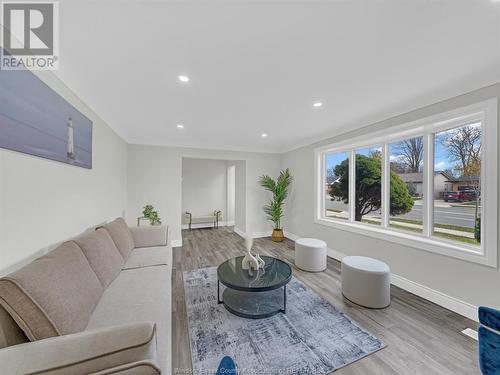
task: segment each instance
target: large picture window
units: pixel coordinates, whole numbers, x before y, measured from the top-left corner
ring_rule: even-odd
[[[316,222],[385,239],[414,247],[481,263],[496,266],[497,226],[497,115],[496,100],[490,100],[376,133],[349,141],[316,149],[317,183],[317,201]]]
[[[424,144],[423,137],[421,136],[402,140],[389,144],[390,180],[390,205],[389,226],[399,230],[419,233],[423,233],[423,198],[424,194],[423,183],[423,153]]]
[[[446,130],[435,134],[434,143],[434,161],[433,210],[434,214],[433,229],[433,235],[456,241],[479,245],[481,241],[480,215],[481,197],[481,123],[479,122]]]
[[[382,148],[374,146],[369,148],[359,149],[355,151],[355,194],[354,215],[355,221],[375,225],[380,225],[380,210],[382,197],[381,192],[382,171],[381,167],[382,155]]]
[[[349,154],[345,152],[338,153],[334,153],[326,154],[326,170],[325,193],[325,217],[335,218],[345,220],[349,220],[350,215],[348,207],[349,201]]]

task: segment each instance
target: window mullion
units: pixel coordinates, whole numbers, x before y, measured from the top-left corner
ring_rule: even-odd
[[[355,151],[351,149],[349,159],[349,193],[348,197],[349,205],[349,221],[354,223],[355,219],[355,180],[356,176],[355,171]]]
[[[319,207],[320,217],[326,217],[326,213],[325,209],[326,205],[325,199],[326,199],[325,189],[324,189],[326,185],[326,153],[322,153],[321,155],[320,164],[320,179],[321,179],[319,192],[318,193],[320,198],[319,203]]]
[[[314,194],[319,194],[315,207],[315,223],[357,233],[451,257],[494,267],[498,267],[497,258],[498,223],[497,208],[498,110],[497,97],[489,100],[410,122],[399,126],[396,134],[393,128],[362,136],[349,143],[345,141],[315,149],[315,183],[321,183]],[[361,159],[361,155],[374,158],[381,156],[380,197],[380,225],[372,225],[374,212],[365,220],[356,221],[356,159]],[[449,147],[449,137],[460,137],[461,131],[481,126],[480,139],[474,138],[474,146],[481,144],[481,156],[470,165],[458,165],[457,171],[441,172],[443,168],[455,167]],[[332,204],[331,212],[326,213],[325,209],[330,206],[328,193],[325,189],[328,178],[326,168],[330,161],[330,153],[332,165],[336,166],[343,162],[341,170],[345,173],[345,160],[348,156],[348,207],[342,204]],[[470,189],[480,193],[481,239],[463,227],[470,227],[476,231],[476,223],[467,223],[450,227],[449,222],[453,223],[457,221],[453,214],[467,210],[467,206],[471,206],[470,212],[475,209],[474,204],[468,202],[471,196]],[[406,183],[409,194],[422,197],[417,206],[407,213],[409,201],[394,202],[395,216],[402,216],[400,221],[391,216],[391,170],[400,177],[398,184]],[[416,157],[405,155],[409,160],[402,159],[399,147],[411,147],[412,152],[420,152],[423,140],[422,163],[415,165]],[[441,203],[441,199],[460,201],[461,209]],[[345,198],[345,175],[342,176],[341,194]],[[443,198],[439,195],[443,192],[454,191]],[[418,143],[407,142],[418,137]],[[476,184],[480,175],[480,189]],[[346,210],[350,217],[346,221]],[[461,145],[462,149],[469,147]]]
[[[381,200],[381,215],[382,227],[386,229],[389,225],[390,209],[390,170],[389,149],[389,145],[384,143],[382,150],[382,170],[381,193],[382,193]]]
[[[433,232],[433,211],[434,175],[433,177],[434,171],[434,134],[430,133],[424,136],[424,161],[423,182],[424,186],[423,209],[423,235],[427,237],[431,236]]]

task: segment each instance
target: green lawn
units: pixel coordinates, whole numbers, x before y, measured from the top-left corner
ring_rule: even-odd
[[[447,229],[465,232],[470,233],[474,233],[474,228],[459,226],[455,225],[445,224],[434,223],[434,226],[437,228]],[[392,218],[391,216],[390,221],[406,223],[420,225],[422,225],[422,221],[408,219],[400,218]]]
[[[437,237],[458,241],[474,245],[478,245],[481,243],[476,240],[472,238],[467,237],[458,235],[439,232],[434,232],[433,235]],[[465,227],[456,226],[443,224],[435,224],[436,227],[463,231],[473,233],[473,229]],[[390,227],[406,231],[410,231],[418,233],[422,233],[422,229],[418,228],[413,228],[401,225],[390,223]],[[418,224],[423,224],[416,220],[403,219],[399,218],[391,218],[391,221],[397,221],[405,223]],[[363,219],[362,222],[371,224],[375,224],[379,225],[381,222],[367,219]]]
[[[374,220],[366,219],[362,219],[361,222],[371,224],[380,225],[381,223],[382,222]]]
[[[396,224],[390,224],[390,227],[398,229],[420,233],[422,232],[422,229],[418,228],[414,228],[400,225]],[[366,219],[362,219],[363,224],[364,223],[380,225],[380,223],[381,222],[372,220]]]
[[[334,212],[338,213],[343,212],[342,210],[334,209],[326,209],[326,211]]]
[[[467,243],[475,245],[479,245],[481,243],[476,240],[476,239],[446,233],[438,232],[434,232],[433,235],[437,237],[445,238],[453,240]]]
[[[422,221],[415,220],[409,219],[399,218],[395,218],[391,217],[390,220],[391,221],[406,223],[420,225],[422,225]]]
[[[390,227],[398,229],[401,229],[407,231],[411,231],[419,233],[422,233],[422,229],[418,228],[414,228],[400,225],[396,224],[390,224]]]
[[[454,207],[470,207],[474,208],[476,205],[476,203],[474,202],[464,202],[462,203],[452,203],[451,206]],[[478,208],[480,209],[481,207],[479,204]]]

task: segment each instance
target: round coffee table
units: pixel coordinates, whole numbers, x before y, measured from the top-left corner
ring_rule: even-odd
[[[243,256],[230,259],[219,265],[217,272],[218,277],[217,292],[218,303],[224,305],[229,312],[241,317],[255,319],[270,317],[280,312],[286,313],[286,284],[291,280],[292,274],[291,267],[286,263],[276,258],[265,256],[261,256],[265,263],[264,269],[254,270],[244,270],[241,266]],[[222,294],[223,300],[220,299],[220,286],[221,282],[226,288]]]

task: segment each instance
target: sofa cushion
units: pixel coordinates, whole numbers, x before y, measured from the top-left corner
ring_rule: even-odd
[[[78,332],[78,333],[45,339],[30,343],[13,346],[0,350],[1,374],[27,374],[64,375],[115,374],[121,373],[120,371],[131,368],[149,368],[149,373],[158,374],[159,370],[156,360],[156,329],[154,324],[150,322],[140,322],[127,325],[108,327],[99,330]],[[129,372],[129,374],[140,374],[145,372]]]
[[[19,344],[24,343],[29,341],[24,333],[6,310],[0,305],[0,349],[6,347]]]
[[[161,370],[153,362],[145,360],[146,361],[138,361],[115,367],[111,368],[98,372],[93,373],[90,375],[161,375]]]
[[[171,372],[170,357],[172,348],[171,343],[171,268],[167,266],[158,266],[154,267],[139,268],[122,271],[104,292],[92,316],[86,329],[92,330],[115,325],[128,324],[140,321],[150,321],[156,323],[157,329],[157,358],[162,372],[167,374]]]
[[[13,318],[31,341],[77,332],[85,329],[92,313],[103,292],[103,288],[83,253],[76,243],[71,241],[63,244],[46,255],[39,258],[17,271],[5,277],[0,280],[0,303]]]
[[[123,270],[155,266],[164,265],[169,265],[171,257],[171,247],[163,246],[158,246],[160,247],[137,248],[132,251],[129,257],[123,266]]]
[[[129,228],[123,218],[118,218],[113,221],[103,226],[108,232],[113,240],[113,241],[120,252],[125,261],[129,257],[130,253],[135,246],[133,238]]]
[[[77,244],[82,250],[83,253],[86,257],[92,269],[93,269],[102,285],[105,288],[114,280],[120,271],[124,263],[124,261],[121,255],[107,231],[102,228],[96,230],[82,235],[74,239]]]
[[[130,230],[133,237],[135,248],[151,247],[158,246],[167,246],[167,240],[168,230],[167,226],[161,225],[155,225],[153,226],[131,227]]]

